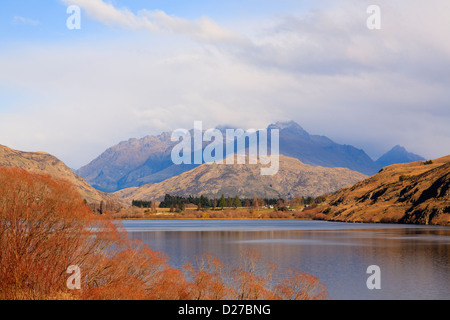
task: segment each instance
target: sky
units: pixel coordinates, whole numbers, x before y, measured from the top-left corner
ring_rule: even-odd
[[[192,129],[195,121],[203,121],[204,129],[224,125],[247,129],[261,129],[274,122],[294,120],[310,133],[324,135],[341,144],[348,144],[363,149],[374,160],[397,144],[430,160],[450,153],[450,2],[446,0],[370,0],[278,1],[262,0],[232,1],[128,0],[2,0],[0,4],[0,144],[23,151],[43,151],[53,154],[75,170],[87,164],[108,148],[122,141],[172,131],[178,128]],[[73,4],[80,8],[80,29],[69,29],[66,22],[71,16],[66,9]],[[366,22],[374,17],[367,9],[371,5],[378,5],[380,29],[369,29]]]

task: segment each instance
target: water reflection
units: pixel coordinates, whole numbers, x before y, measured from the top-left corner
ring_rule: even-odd
[[[450,299],[449,259],[450,253],[450,228],[421,226],[375,225],[362,225],[309,221],[128,221],[123,225],[133,238],[139,238],[155,250],[166,252],[173,266],[178,267],[204,253],[213,253],[228,264],[232,265],[238,261],[240,251],[249,248],[259,250],[264,261],[278,263],[281,272],[288,268],[295,268],[316,275],[326,284],[332,298],[337,299]],[[366,286],[367,275],[366,270],[369,265],[379,265],[382,273],[382,290],[369,291]]]

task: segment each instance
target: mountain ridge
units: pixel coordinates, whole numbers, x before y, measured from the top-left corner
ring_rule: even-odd
[[[161,182],[197,167],[196,164],[177,166],[171,160],[171,150],[179,143],[170,141],[171,133],[164,132],[157,136],[147,136],[140,139],[133,138],[119,143],[109,148],[98,157],[76,171],[77,174],[83,177],[94,187],[105,192],[112,192],[131,187],[139,187],[146,184]],[[267,130],[278,129],[280,140],[280,154],[286,156],[295,158],[308,165],[327,167],[341,167],[360,172],[367,175],[373,175],[382,168],[362,150],[349,145],[343,145],[336,143],[328,137],[310,134],[294,121],[278,122],[268,125]],[[219,126],[219,130],[227,129],[223,126]],[[268,145],[270,146],[270,135]]]

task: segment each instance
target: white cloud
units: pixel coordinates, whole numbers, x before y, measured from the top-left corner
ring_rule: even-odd
[[[30,18],[26,18],[21,16],[14,16],[13,18],[13,22],[16,24],[23,24],[32,26],[36,26],[40,24],[40,21],[31,19]]]
[[[68,5],[76,5],[80,7],[86,11],[88,15],[94,19],[99,21],[107,25],[117,25],[123,27],[134,29],[142,28],[144,27],[149,28],[153,28],[152,24],[148,20],[143,17],[138,17],[136,16],[126,8],[122,9],[117,9],[111,4],[106,3],[101,0],[63,0],[64,3]]]
[[[136,15],[125,8],[118,9],[111,4],[106,3],[101,0],[63,0],[63,2],[69,5],[76,5],[84,9],[89,16],[107,25],[117,25],[125,28],[138,29],[145,29],[152,32],[166,32],[186,35],[198,40],[213,43],[245,43],[246,39],[240,35],[223,28],[207,17],[203,17],[195,21],[192,21],[175,16],[171,16],[160,10],[152,10],[142,9]]]

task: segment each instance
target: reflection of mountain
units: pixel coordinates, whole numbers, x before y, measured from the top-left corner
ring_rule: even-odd
[[[27,170],[36,173],[43,173],[58,178],[65,179],[74,184],[80,192],[82,197],[89,203],[99,204],[102,200],[109,203],[115,203],[121,201],[116,196],[98,191],[88,184],[84,179],[77,175],[61,161],[52,155],[42,152],[27,152],[17,151],[0,145],[0,166],[15,167]]]
[[[397,222],[428,224],[431,223],[450,224],[450,155],[432,161],[432,163],[422,161],[404,164],[397,164],[386,167],[379,173],[353,186],[341,190],[329,196],[327,200],[331,207],[328,211],[328,215],[336,220],[350,221]]]
[[[317,196],[332,192],[368,177],[360,173],[344,168],[333,168],[315,167],[304,164],[297,159],[280,156],[280,167],[278,173],[272,176],[264,176],[260,174],[261,165],[238,164],[230,165],[204,164],[194,169],[159,183],[121,190],[115,193],[131,203],[133,199],[145,200],[162,199],[167,194],[184,196],[195,195],[205,195],[210,197],[231,196],[239,195],[241,197],[251,198],[255,194],[260,197],[277,198],[275,197]]]

